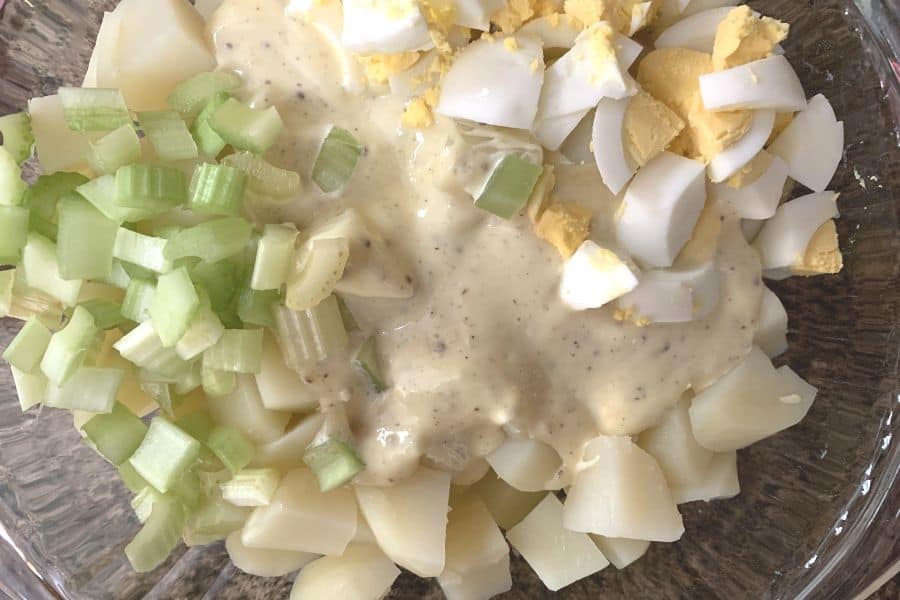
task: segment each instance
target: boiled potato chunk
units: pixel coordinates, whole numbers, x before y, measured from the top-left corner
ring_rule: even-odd
[[[512,588],[512,582],[510,568],[510,558],[508,552],[496,562],[488,565],[482,566],[463,575],[446,571],[437,579],[447,600],[485,600],[506,592]]]
[[[758,345],[771,359],[786,351],[788,347],[787,336],[788,318],[785,308],[775,293],[766,288],[763,293],[757,330],[754,336],[754,344]]]
[[[715,454],[705,472],[703,477],[696,481],[672,488],[672,496],[678,504],[700,500],[707,501],[734,497],[740,493],[740,486],[738,477],[736,451]]]
[[[268,331],[264,337],[260,372],[255,377],[263,406],[268,409],[296,412],[306,412],[318,407],[318,399],[301,379],[297,372],[287,367],[280,350],[272,335]]]
[[[246,573],[262,577],[280,577],[297,570],[320,556],[316,554],[301,552],[263,549],[247,547],[241,542],[241,531],[234,531],[226,537],[225,546],[231,560],[237,568]]]
[[[341,556],[327,556],[314,561],[306,566],[297,577],[291,591],[290,600],[377,600],[387,594],[400,571],[377,546],[369,544],[351,544]]]
[[[118,82],[117,68],[115,62],[116,48],[118,40],[120,20],[118,11],[106,12],[100,26],[83,82],[82,87],[88,88],[107,87],[116,87]]]
[[[264,444],[257,446],[256,452],[251,463],[251,467],[272,467],[286,469],[296,467],[305,450],[310,444],[324,423],[324,416],[317,412],[306,416],[282,435],[274,440]]]
[[[508,530],[523,520],[545,496],[547,492],[523,492],[514,488],[498,476],[494,471],[490,471],[471,488],[484,502],[495,521],[501,528]]]
[[[556,591],[574,582],[591,575],[607,567],[609,563],[588,535],[576,532],[563,526],[563,504],[552,494],[547,494],[543,501],[520,523],[507,532],[507,537],[512,545],[528,563],[548,589]]]
[[[355,489],[359,507],[381,548],[395,563],[423,577],[436,577],[444,570],[448,502],[451,476],[446,472],[420,467],[412,476],[389,487],[381,487],[357,485]]]
[[[446,548],[446,556],[444,574],[451,573],[463,575],[489,564],[495,563],[510,551],[501,532],[481,499],[473,494],[466,494],[454,503],[449,514],[447,529]]]
[[[296,469],[285,474],[269,505],[255,509],[243,527],[241,539],[243,544],[252,548],[283,550],[331,555],[341,555],[356,533],[357,523],[357,507],[351,491],[347,488],[339,488],[325,493],[321,492],[315,475],[307,469]]]
[[[642,433],[637,444],[656,460],[663,472],[670,487],[685,485],[702,479],[715,453],[701,446],[693,436],[689,414],[690,397],[683,397],[673,408],[666,412],[660,424]]]
[[[58,171],[78,171],[87,168],[87,159],[90,154],[90,142],[98,136],[97,134],[79,132],[70,130],[63,116],[62,105],[58,95],[29,99],[28,106],[35,143],[36,152],[43,174],[47,175]]]
[[[741,364],[694,397],[689,413],[694,436],[701,445],[716,452],[726,452],[743,448],[799,423],[807,413],[815,398],[817,390],[805,382],[787,367],[777,370],[772,365],[770,360],[760,348],[754,346],[751,352]]]
[[[611,538],[602,536],[590,535],[606,558],[619,570],[623,569],[639,559],[646,553],[650,546],[650,542],[645,540],[637,540],[622,538]]]
[[[655,460],[626,436],[599,436],[586,444],[584,459],[587,466],[576,474],[565,503],[565,525],[567,529],[610,537],[667,542],[677,541],[684,532],[682,521],[662,471]]]
[[[221,397],[209,397],[208,404],[209,411],[214,421],[220,425],[235,428],[257,444],[265,444],[281,437],[291,417],[289,412],[278,412],[266,409],[263,404],[255,381],[252,375],[238,374],[235,392]]]
[[[550,446],[536,439],[526,439],[508,438],[502,445],[485,458],[497,474],[514,488],[522,491],[533,492],[549,489],[558,489],[562,487],[554,477],[561,466],[561,460],[557,452]]]

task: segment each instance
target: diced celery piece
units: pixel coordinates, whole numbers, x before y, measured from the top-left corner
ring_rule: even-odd
[[[508,219],[523,209],[542,171],[542,167],[511,154],[504,157],[495,168],[481,193],[475,201],[476,206],[503,218]]]
[[[291,368],[300,369],[305,362],[322,360],[343,351],[348,346],[348,337],[340,313],[335,296],[331,295],[315,307],[305,311],[293,311],[280,305],[274,308],[279,344],[284,355],[286,364]]]
[[[375,336],[371,336],[360,347],[354,359],[354,363],[364,371],[372,384],[376,392],[384,392],[387,388],[384,378],[379,356],[376,345],[376,340]]]
[[[98,174],[113,174],[121,167],[139,161],[141,157],[141,149],[140,140],[133,125],[129,122],[102,137],[94,142],[90,142],[91,154],[88,160],[93,170]]]
[[[292,257],[295,243],[298,233],[294,227],[286,225],[265,225],[263,235],[258,243],[256,257],[252,274],[250,287],[255,290],[279,290],[285,282]]]
[[[114,259],[110,273],[102,282],[120,289],[127,289],[131,281],[131,277],[124,268],[122,262]]]
[[[104,175],[78,186],[76,191],[89,202],[108,219],[119,225],[126,222],[134,222],[148,218],[153,215],[153,211],[141,208],[133,208],[121,206],[116,203],[116,181],[114,175]]]
[[[121,309],[122,315],[126,318],[137,323],[142,323],[150,318],[150,308],[152,305],[156,289],[155,283],[150,280],[136,278],[132,278],[128,285]]]
[[[115,403],[110,413],[98,415],[91,419],[83,426],[82,430],[98,452],[111,463],[118,466],[127,461],[139,446],[148,429],[146,424],[122,404]]]
[[[365,465],[352,448],[345,443],[335,438],[331,438],[322,443],[308,448],[303,454],[303,461],[317,477],[321,491],[326,492],[346,484],[365,468]]]
[[[236,373],[208,368],[203,368],[201,372],[203,390],[208,396],[215,397],[219,397],[228,395],[234,392],[236,388]]]
[[[113,368],[81,367],[76,370],[63,384],[57,385],[50,381],[47,387],[43,404],[48,407],[61,408],[97,413],[108,413],[112,411],[120,385],[124,376],[124,371]]]
[[[22,252],[27,240],[30,217],[30,211],[20,206],[10,206],[0,205],[0,263],[9,264],[16,264],[21,260]]]
[[[113,256],[119,260],[134,264],[157,273],[166,273],[172,269],[172,262],[165,255],[165,251],[168,241],[163,238],[149,236],[124,228],[120,227],[117,232],[113,252]]]
[[[43,400],[48,382],[47,378],[40,372],[32,373],[28,373],[21,371],[11,364],[11,370],[15,386],[21,409],[23,412],[36,405],[40,404]]]
[[[260,468],[258,469],[244,469],[236,473],[231,480],[221,484],[222,497],[228,502],[237,506],[265,506],[269,505],[280,481],[280,474],[273,468]]]
[[[157,490],[164,493],[177,482],[199,455],[201,447],[200,443],[164,417],[158,416],[152,419],[148,430],[140,445],[128,460],[136,471]]]
[[[82,283],[82,280],[66,280],[61,277],[56,247],[50,240],[38,234],[29,233],[23,253],[22,270],[29,286],[41,291],[58,300],[67,306],[73,306],[77,301]]]
[[[259,291],[248,288],[243,289],[238,299],[238,316],[245,325],[255,325],[274,329],[276,325],[273,311],[273,307],[281,301],[280,293],[276,290]]]
[[[90,279],[104,279],[111,270],[114,247],[118,228],[117,223],[108,219],[88,202],[79,196],[73,195],[62,199],[58,205],[59,220],[57,244],[57,259],[61,277],[67,280]]]
[[[9,364],[24,372],[31,373],[38,367],[52,336],[52,332],[36,318],[32,317],[25,324],[7,347],[2,356]]]
[[[238,256],[213,263],[202,262],[192,267],[192,277],[195,282],[206,291],[209,297],[213,311],[225,322],[225,315],[233,310],[237,295],[239,292],[244,268]]]
[[[196,117],[210,100],[218,94],[224,92],[234,92],[242,86],[242,79],[237,73],[230,71],[214,71],[200,73],[179,84],[168,97],[167,102],[182,115],[187,118]]]
[[[21,320],[26,320],[32,317],[36,317],[52,330],[58,329],[62,326],[63,316],[63,307],[58,301],[41,291],[28,286],[24,276],[24,269],[12,269],[1,273],[18,273],[13,277],[3,277],[3,285],[12,285],[12,293],[8,295],[8,302],[7,297],[3,297],[4,310],[8,316]],[[8,290],[3,293],[8,294]]]
[[[263,337],[264,330],[260,329],[226,329],[218,342],[203,354],[203,368],[238,373],[258,373],[260,369]]]
[[[134,496],[131,501],[131,506],[138,520],[141,524],[145,523],[149,518],[152,513],[153,504],[166,496],[148,484]]]
[[[185,360],[192,360],[217,343],[225,331],[225,327],[209,305],[203,305],[198,310],[185,333],[177,342],[175,348],[179,356]]]
[[[329,193],[341,190],[349,181],[363,151],[363,147],[350,132],[334,125],[327,135],[321,147],[312,171],[312,178],[323,192]]]
[[[165,415],[169,417],[173,417],[178,404],[178,397],[173,392],[171,383],[166,382],[145,380],[140,383],[140,389],[151,397],[157,404]]]
[[[251,513],[251,509],[244,507],[238,507],[225,501],[219,493],[214,493],[210,499],[197,511],[191,515],[185,529],[193,535],[201,534],[212,540],[225,538],[228,534],[241,528]]]
[[[202,364],[200,360],[190,363],[190,368],[183,373],[181,375],[174,384],[174,393],[179,396],[183,396],[192,392],[201,387],[202,383],[201,371]]]
[[[119,206],[159,211],[173,208],[182,204],[187,200],[187,183],[184,173],[176,168],[150,165],[133,164],[121,167],[116,171],[116,202]]]
[[[21,112],[0,117],[0,139],[2,139],[2,145],[19,164],[24,162],[31,157],[34,143],[34,137],[32,132],[30,119],[27,113]]]
[[[197,257],[206,262],[214,263],[234,255],[242,251],[249,240],[252,232],[252,226],[245,220],[238,217],[227,217],[203,223],[183,230],[172,237],[165,246],[164,255],[168,260],[174,260],[185,257]]]
[[[150,317],[157,334],[165,347],[173,347],[188,329],[190,323],[200,306],[200,301],[186,268],[181,267],[159,277],[153,300],[150,309]]]
[[[140,367],[152,372],[171,377],[176,377],[183,373],[189,366],[180,358],[173,348],[166,348],[154,330],[150,321],[145,321],[129,332],[112,346],[127,360]]]
[[[204,410],[199,410],[183,416],[176,420],[176,425],[194,438],[205,444],[212,429],[213,425],[208,413]]]
[[[201,163],[196,168],[190,185],[188,206],[193,210],[218,215],[238,215],[242,207],[247,183],[247,176],[242,172],[229,166]]]
[[[349,258],[349,242],[345,237],[310,240],[295,254],[295,262],[288,276],[286,283],[285,304],[293,310],[306,310],[318,304],[331,293],[342,276]]]
[[[134,469],[129,462],[126,461],[119,465],[117,471],[119,476],[126,488],[133,493],[138,493],[146,487],[151,487]]]
[[[125,548],[125,552],[134,570],[138,572],[148,572],[162,564],[180,540],[186,519],[186,514],[181,502],[174,498],[165,497],[154,503],[150,517],[136,536]]]
[[[101,330],[106,330],[119,327],[125,320],[121,311],[121,305],[113,301],[101,298],[95,298],[81,303],[80,305],[88,311],[92,315],[96,327]]]
[[[16,269],[7,269],[5,270],[0,270],[0,317],[10,316],[13,302],[13,291],[15,284],[15,279]]]
[[[97,337],[99,333],[94,324],[93,318],[88,311],[79,306],[74,311],[69,321],[64,328],[53,334],[40,363],[41,370],[54,385],[61,385],[68,380],[81,365],[89,348]]]
[[[284,127],[282,120],[274,106],[266,109],[257,109],[251,108],[230,97],[209,118],[208,124],[227,143],[236,149],[249,151],[258,154],[262,154],[276,142]]]
[[[194,159],[198,157],[198,148],[186,124],[179,114],[173,110],[159,110],[161,111],[139,112],[137,116],[142,129],[152,145],[158,158],[164,162]]]
[[[255,447],[245,436],[235,429],[224,427],[217,427],[210,432],[206,444],[212,451],[232,473],[238,472],[249,464],[255,453]]]
[[[151,280],[155,279],[157,274],[152,270],[130,262],[124,261],[120,261],[120,263],[131,279],[140,279]]]
[[[245,173],[248,177],[248,186],[251,191],[268,197],[281,198],[288,197],[300,191],[301,187],[300,175],[293,171],[278,168],[265,161],[262,157],[248,152],[237,152],[227,156],[222,160],[223,164],[233,167]]]
[[[200,153],[207,157],[214,158],[218,156],[227,145],[225,141],[209,124],[210,117],[231,97],[229,93],[225,92],[219,92],[213,96],[197,116],[192,125],[191,131],[198,146]]]
[[[61,171],[48,175],[41,175],[25,193],[24,205],[30,209],[30,228],[54,241],[56,240],[57,206],[58,201],[81,185],[88,182],[88,178],[81,174]]]
[[[4,146],[0,146],[0,205],[9,206],[17,206],[21,204],[24,198],[27,187],[26,183],[21,179],[22,172],[15,158],[8,152]]]
[[[112,89],[60,87],[59,92],[59,98],[61,102],[65,120],[71,130],[76,131],[110,131],[131,122],[130,114],[121,93],[117,90]]]

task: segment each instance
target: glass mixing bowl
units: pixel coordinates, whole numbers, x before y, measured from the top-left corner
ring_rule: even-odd
[[[790,351],[782,358],[821,391],[804,423],[739,453],[742,494],[731,501],[682,505],[687,534],[676,544],[654,544],[645,558],[621,573],[610,568],[559,593],[565,598],[852,598],[891,575],[900,563],[899,486],[894,484],[900,465],[898,402],[898,207],[900,199],[900,72],[900,9],[896,0],[771,0],[750,3],[758,10],[792,23],[787,51],[809,94],[826,93],[846,127],[846,151],[832,188],[841,192],[839,227],[845,259],[845,270],[837,277],[797,278],[772,284],[790,314]],[[37,600],[48,598],[286,598],[292,578],[262,579],[247,576],[230,566],[222,544],[179,550],[153,574],[133,574],[122,549],[138,527],[126,493],[107,464],[81,442],[66,412],[50,410],[20,412],[7,366],[0,373],[0,591],[14,598]],[[60,85],[80,83],[102,15],[113,0],[0,0],[0,114],[21,110],[29,97],[54,93]],[[551,596],[520,558],[513,557],[514,588],[507,598],[538,598]],[[436,584],[403,574],[389,598],[440,598]],[[6,319],[0,325],[0,340],[5,346],[19,325]]]

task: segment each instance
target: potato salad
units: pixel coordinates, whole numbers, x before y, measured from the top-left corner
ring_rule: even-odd
[[[843,267],[836,226],[839,195],[828,187],[844,152],[843,125],[826,97],[804,88],[789,61],[789,25],[736,2],[718,0],[182,0],[123,0],[102,22],[82,85],[72,82],[0,121],[0,290],[0,312],[24,323],[5,351],[23,410],[70,410],[77,431],[133,494],[136,534],[124,551],[136,571],[156,570],[177,547],[223,542],[236,568],[265,578],[293,574],[292,600],[379,600],[403,570],[436,580],[449,600],[483,600],[511,589],[510,558],[514,551],[552,592],[609,567],[624,569],[655,543],[676,543],[685,533],[679,505],[738,495],[738,450],[797,425],[811,408],[818,391],[775,357],[786,351],[788,314],[766,281],[837,273]]]

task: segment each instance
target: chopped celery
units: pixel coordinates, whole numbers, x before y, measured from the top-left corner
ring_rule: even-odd
[[[364,148],[354,137],[351,133],[339,127],[335,126],[330,130],[321,147],[313,168],[312,178],[323,192],[329,193],[341,190],[350,179]]]
[[[304,362],[322,360],[342,351],[347,347],[348,339],[335,296],[330,295],[318,305],[306,311],[294,311],[282,306],[276,306],[274,310],[279,343],[287,365],[295,370],[300,369]]]
[[[213,309],[220,317],[232,308],[239,290],[242,276],[243,266],[236,257],[212,263],[208,262],[201,262],[192,268],[192,279],[207,292]]]
[[[0,205],[0,263],[7,264],[17,264],[21,259],[22,251],[27,241],[30,217],[30,211],[20,206],[8,206]]]
[[[93,170],[98,174],[113,174],[121,167],[139,161],[141,157],[141,149],[140,140],[133,125],[129,122],[102,137],[94,142],[90,143],[91,153],[88,160]]]
[[[111,270],[114,246],[116,241],[118,225],[107,218],[90,203],[79,196],[73,195],[62,199],[58,205],[59,221],[57,243],[57,258],[60,276],[67,280],[88,279],[104,279]]]
[[[122,262],[114,259],[111,271],[102,282],[119,289],[127,289],[131,281],[131,277],[124,268]]]
[[[99,330],[106,330],[119,327],[125,320],[121,311],[121,305],[108,299],[98,298],[94,298],[81,303],[80,305],[90,313],[94,319],[95,325]]]
[[[127,461],[138,447],[147,431],[147,425],[122,404],[115,403],[110,413],[98,415],[91,419],[83,426],[82,430],[98,452],[111,463],[118,466]]]
[[[230,98],[230,94],[225,92],[221,92],[214,95],[200,112],[194,121],[191,130],[199,150],[201,154],[207,157],[214,158],[218,156],[227,145],[225,141],[209,124],[210,117]]]
[[[37,319],[32,317],[25,324],[3,352],[2,357],[11,365],[24,372],[31,373],[38,367],[52,336],[51,331]]]
[[[176,395],[182,396],[188,394],[201,387],[202,383],[201,372],[201,361],[196,361],[191,364],[190,368],[183,372],[174,383],[174,391]]]
[[[60,199],[69,193],[75,191],[77,187],[89,181],[83,174],[59,171],[53,174],[40,176],[25,194],[24,205],[31,210],[29,228],[54,241],[56,241],[57,204]]]
[[[173,348],[166,348],[154,330],[150,321],[144,321],[116,342],[113,346],[124,358],[137,366],[162,375],[173,377],[179,376],[188,366],[177,354]]]
[[[230,71],[214,71],[200,73],[178,84],[168,98],[168,104],[178,111],[184,118],[192,118],[198,115],[210,100],[218,94],[224,92],[234,92],[242,86],[242,79],[237,73]]]
[[[13,290],[15,286],[15,269],[0,270],[0,317],[11,316],[11,311],[13,303]]]
[[[222,539],[230,533],[241,528],[249,516],[251,509],[244,507],[238,507],[225,501],[219,493],[213,493],[206,503],[190,517],[185,529],[193,535],[202,535],[214,539]]]
[[[195,170],[190,186],[188,207],[193,210],[218,215],[239,215],[242,206],[248,177],[242,172],[229,166],[201,163]]]
[[[276,290],[258,291],[248,288],[243,289],[238,299],[238,316],[245,325],[257,325],[274,329],[276,325],[273,312],[273,306],[280,302],[280,293]]]
[[[284,126],[280,116],[275,108],[259,109],[251,108],[232,98],[228,98],[209,118],[208,124],[226,143],[237,149],[249,151],[258,154],[262,154],[272,146],[280,135]]]
[[[131,117],[122,95],[118,90],[112,89],[60,87],[59,92],[59,98],[61,102],[65,121],[70,129],[76,131],[110,131],[131,122]]]
[[[173,110],[161,110],[138,113],[138,119],[145,135],[149,140],[158,158],[163,161],[174,161],[194,159],[198,157],[198,148],[186,124],[179,114]]]
[[[124,317],[138,323],[142,323],[150,318],[150,308],[153,302],[156,286],[154,282],[150,280],[136,278],[132,278],[129,283],[126,292],[121,308],[121,312]]]
[[[176,168],[150,165],[133,164],[121,167],[116,171],[116,203],[121,207],[137,208],[160,212],[183,204],[187,199],[187,183],[184,173]]]
[[[360,347],[354,359],[354,363],[358,366],[366,373],[376,392],[382,392],[387,389],[384,378],[376,345],[376,340],[375,336],[371,336]]]
[[[205,486],[193,469],[188,469],[181,477],[179,481],[174,484],[169,493],[177,497],[190,512],[199,508],[206,499]]]
[[[186,519],[185,510],[180,501],[171,497],[164,497],[153,503],[152,511],[147,521],[135,537],[125,548],[125,553],[135,571],[140,572],[148,572],[162,564],[180,540]]]
[[[119,261],[123,268],[129,276],[130,279],[139,279],[152,280],[156,278],[157,274],[152,270],[137,264],[125,261]]]
[[[197,257],[204,261],[214,263],[234,255],[242,251],[249,240],[252,232],[252,226],[245,220],[238,217],[227,217],[203,223],[183,230],[171,238],[166,245],[164,255],[167,259],[172,260],[185,257]]]
[[[66,280],[61,277],[55,244],[39,234],[29,233],[23,253],[22,270],[25,278],[29,286],[41,291],[58,300],[68,306],[73,306],[77,301],[82,283],[82,280]]]
[[[201,372],[202,386],[204,391],[208,396],[215,397],[219,397],[228,395],[234,392],[236,388],[236,375],[234,372],[212,369],[204,367]]]
[[[238,373],[258,373],[260,369],[263,337],[263,329],[227,329],[223,333],[218,342],[203,354],[203,368]]]
[[[200,301],[186,268],[182,267],[164,274],[159,277],[153,301],[150,308],[150,317],[156,332],[165,347],[173,347],[187,330],[193,318],[200,306]]]
[[[119,465],[117,471],[122,482],[128,490],[134,493],[138,493],[149,485],[134,469],[127,461],[126,461]]]
[[[505,156],[494,169],[481,193],[475,202],[476,206],[503,218],[508,219],[520,211],[525,206],[542,171],[542,167],[511,154]]]
[[[206,444],[212,451],[232,473],[238,472],[250,463],[255,453],[255,447],[245,436],[235,429],[224,427],[217,427],[210,432]]]
[[[349,242],[345,237],[310,240],[295,255],[295,263],[287,277],[285,303],[292,310],[306,310],[318,304],[331,293],[342,276],[349,258]]]
[[[202,443],[206,443],[210,432],[213,426],[207,411],[201,410],[182,416],[176,421],[176,425],[194,438]]]
[[[290,196],[300,191],[301,185],[300,175],[296,172],[278,168],[265,161],[262,157],[248,152],[239,152],[226,156],[221,162],[243,172],[249,177],[248,186],[250,190],[259,194],[271,197],[282,198]]]
[[[331,438],[320,444],[307,448],[303,456],[303,461],[317,477],[321,491],[326,492],[346,484],[365,468],[365,465],[352,448],[345,443],[335,438]]]
[[[183,360],[191,360],[197,357],[202,353],[216,344],[223,335],[225,328],[221,321],[209,305],[201,305],[197,311],[184,334],[178,340],[174,349]]]
[[[255,290],[279,290],[285,282],[298,232],[293,226],[285,225],[266,225],[258,246],[250,284],[251,288]]]
[[[200,443],[168,420],[163,417],[153,417],[146,435],[129,460],[134,469],[157,490],[164,493],[177,482],[199,455],[201,447]]]
[[[12,365],[10,367],[21,409],[23,412],[36,405],[40,404],[43,400],[48,382],[47,378],[41,372],[33,373],[28,373],[21,371]]]
[[[22,173],[21,169],[13,156],[2,146],[0,146],[0,205],[11,206],[16,206],[22,203],[27,187],[26,183],[21,178]]]
[[[18,269],[18,276],[2,278],[4,289],[3,308],[6,315],[20,320],[26,320],[32,317],[36,317],[52,330],[60,328],[63,321],[63,306],[55,299],[43,292],[29,286],[24,276],[24,269]],[[5,273],[16,274],[16,269],[0,272],[0,276]],[[11,294],[8,287],[11,283]]]
[[[80,367],[89,348],[97,337],[99,333],[94,324],[93,319],[89,312],[78,305],[65,327],[52,335],[40,364],[41,369],[51,382],[57,385],[61,385],[72,376],[75,371]]]
[[[31,121],[27,113],[21,112],[0,117],[0,139],[2,145],[19,164],[24,162],[31,157],[34,143],[34,137],[31,128]]]
[[[171,384],[166,382],[145,380],[140,383],[140,389],[151,397],[152,397],[163,413],[167,416],[174,417],[174,413],[178,403],[178,397],[173,393]]]
[[[119,260],[134,264],[157,273],[166,273],[172,269],[172,263],[165,255],[165,251],[168,241],[163,238],[144,235],[128,229],[120,227],[117,232],[113,252],[113,256]]]
[[[122,206],[116,203],[116,181],[114,175],[104,175],[78,186],[76,191],[99,211],[110,220],[119,225],[126,222],[133,222],[145,219],[155,214],[152,210],[140,208],[133,208]]]
[[[243,506],[252,507],[269,505],[280,481],[279,473],[275,469],[269,468],[260,468],[258,469],[244,469],[236,473],[231,480],[221,484],[222,497],[228,502],[237,506]]]
[[[108,413],[112,411],[115,403],[116,397],[124,375],[124,371],[114,368],[80,367],[60,385],[54,384],[52,380],[48,383],[43,404],[48,407],[61,408],[97,413]]]
[[[335,294],[338,306],[346,331],[351,332],[360,330],[360,328],[354,316],[341,296],[337,294]]]
[[[141,524],[145,523],[152,513],[153,505],[165,496],[148,484],[134,496],[131,501],[131,506],[138,520]]]

